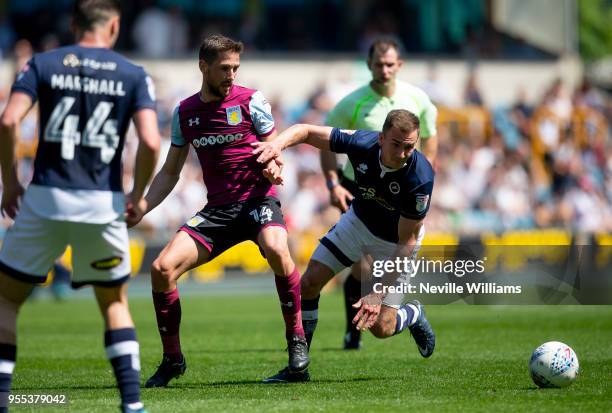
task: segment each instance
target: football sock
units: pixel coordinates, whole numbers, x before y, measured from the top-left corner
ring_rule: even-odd
[[[16,358],[16,345],[10,344],[0,343],[0,411],[8,411],[8,397],[11,386],[12,374],[14,369]]]
[[[304,330],[302,325],[301,312],[301,300],[300,275],[297,266],[289,276],[281,276],[275,275],[275,283],[280,302],[286,329],[286,337],[288,341],[294,335],[304,337]]]
[[[410,326],[414,324],[418,318],[420,314],[418,307],[412,304],[405,304],[398,309],[396,317],[396,322],[395,335],[401,333],[405,328]]]
[[[134,328],[120,328],[122,329],[109,330],[105,332],[104,339],[107,357],[112,365],[121,397],[122,404],[136,410],[142,408],[143,406],[140,400],[140,382],[139,378],[140,370],[139,345]]]
[[[360,331],[356,330],[352,322],[352,321],[357,314],[359,310],[358,308],[354,308],[353,306],[361,297],[361,282],[355,279],[352,274],[349,274],[344,283],[344,295],[346,315],[346,333],[350,333],[353,337],[361,335]]]
[[[317,325],[318,319],[318,307],[320,296],[315,297],[317,298],[311,299],[302,299],[302,321],[306,339],[307,339],[308,346],[310,349],[311,342]]]
[[[173,361],[179,362],[183,359],[181,351],[179,331],[181,318],[181,309],[179,293],[177,287],[173,291],[167,292],[152,292],[158,327],[163,347],[163,352]]]

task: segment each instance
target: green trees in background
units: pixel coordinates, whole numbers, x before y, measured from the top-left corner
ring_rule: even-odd
[[[603,58],[607,56],[612,56],[612,0],[578,0],[579,22],[579,43],[580,53],[585,60],[591,61]]]

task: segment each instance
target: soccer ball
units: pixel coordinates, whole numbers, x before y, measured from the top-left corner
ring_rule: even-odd
[[[579,370],[579,364],[578,359],[573,349],[563,343],[555,341],[551,341],[541,345],[533,352],[529,362],[529,368],[532,379],[536,385],[543,388],[558,387],[566,387],[575,381]]]

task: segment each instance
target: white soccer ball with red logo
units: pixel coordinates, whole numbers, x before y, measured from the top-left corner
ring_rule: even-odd
[[[566,387],[575,381],[579,371],[579,364],[577,356],[572,348],[563,343],[554,341],[544,343],[533,352],[529,362],[529,368],[531,376],[535,384],[542,388],[557,387]]]

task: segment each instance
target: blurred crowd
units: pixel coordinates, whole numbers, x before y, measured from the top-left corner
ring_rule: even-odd
[[[574,90],[570,90],[559,80],[555,80],[544,94],[536,99],[527,99],[527,90],[517,89],[515,103],[506,107],[489,107],[478,86],[478,73],[476,68],[466,77],[463,104],[455,107],[448,104],[445,89],[432,74],[424,84],[417,85],[427,92],[439,109],[438,128],[439,149],[435,166],[436,178],[431,208],[427,218],[428,231],[467,234],[514,229],[561,228],[577,232],[612,232],[612,142],[610,135],[612,104],[609,96],[591,85],[586,79]],[[291,231],[321,236],[337,219],[340,214],[329,205],[329,197],[320,168],[318,150],[306,145],[301,145],[285,152],[284,185],[278,190]],[[205,204],[206,190],[202,183],[199,163],[192,150],[178,184],[171,196],[145,218],[139,229],[152,236],[164,239]],[[287,107],[280,104],[280,99],[270,97],[278,131],[296,122],[324,124],[327,113],[342,96],[333,85],[321,83],[300,107]],[[31,177],[32,160],[38,136],[36,111],[32,111],[21,125],[19,150],[21,180],[27,182]],[[174,107],[186,92],[181,88],[164,87],[158,95],[158,111],[163,140],[163,149],[158,168],[162,164],[169,145],[171,114]],[[128,137],[125,154],[125,187],[130,188],[132,166],[137,142],[132,130]],[[28,41],[18,41],[14,50],[15,68],[21,67],[33,52]],[[7,99],[10,85],[0,85],[0,110]],[[6,228],[10,222],[4,218],[1,227]]]
[[[578,232],[612,232],[612,143],[609,138],[611,113],[610,99],[590,85],[586,79],[575,91],[568,91],[560,80],[555,80],[534,106],[527,103],[525,90],[518,90],[515,102],[508,107],[488,108],[482,99],[474,80],[469,77],[465,91],[465,107],[453,110],[440,106],[439,128],[440,148],[438,156],[436,181],[428,227],[440,231],[459,231],[463,233],[556,227]]]
[[[549,53],[531,46],[519,38],[509,36],[495,29],[491,23],[489,2],[485,0],[384,0],[132,0],[122,2],[122,29],[117,46],[118,50],[143,58],[167,58],[192,56],[204,36],[218,32],[240,39],[246,44],[248,51],[327,51],[364,52],[375,37],[392,36],[410,53],[436,53],[462,56],[467,58],[488,57],[519,58],[523,59],[548,57]],[[24,38],[33,42],[36,49],[43,48],[45,43],[53,42],[68,43],[71,39],[69,17],[72,0],[56,0],[52,2],[41,0],[8,0],[0,3],[0,51],[9,52],[16,39]]]

